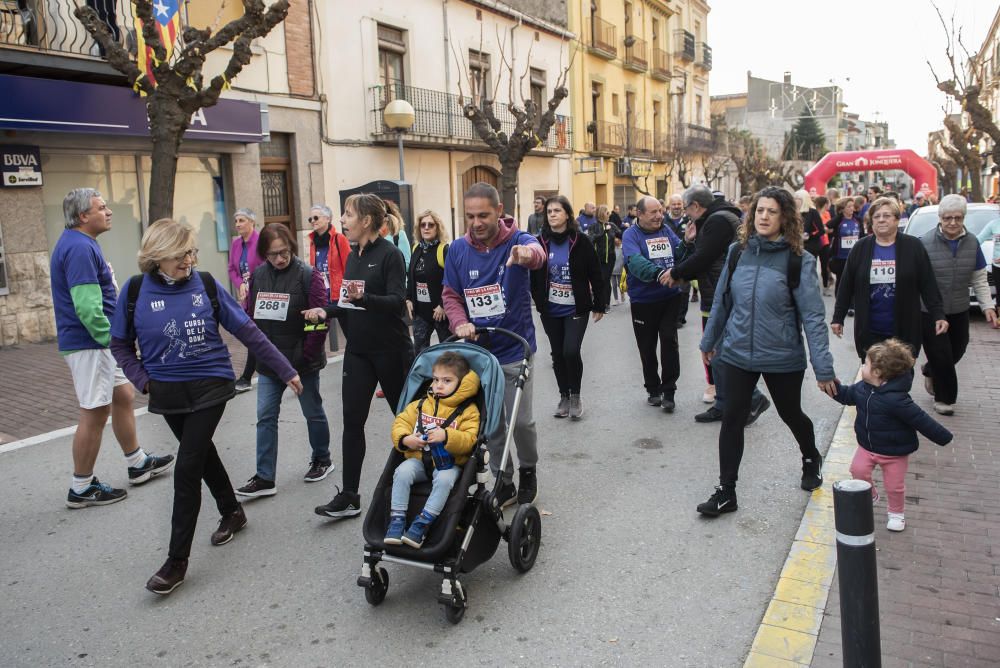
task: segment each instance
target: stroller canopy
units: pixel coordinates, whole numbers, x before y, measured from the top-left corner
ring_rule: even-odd
[[[397,414],[403,411],[408,404],[417,398],[423,384],[432,379],[433,366],[439,356],[445,352],[452,351],[463,355],[480,378],[485,408],[485,429],[481,429],[481,433],[490,434],[495,433],[502,416],[505,385],[503,370],[498,361],[489,351],[477,345],[457,341],[435,345],[426,349],[419,354],[411,367],[397,407]]]

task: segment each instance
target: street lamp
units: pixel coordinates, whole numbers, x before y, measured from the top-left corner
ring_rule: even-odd
[[[413,106],[408,102],[402,99],[395,99],[384,108],[383,117],[386,126],[396,131],[398,140],[399,166],[399,180],[404,182],[403,134],[414,126],[415,119],[415,112]]]

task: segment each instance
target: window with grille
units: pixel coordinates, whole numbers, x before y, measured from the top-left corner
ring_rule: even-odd
[[[378,29],[379,83],[385,87],[405,85],[404,60],[406,49],[405,36],[402,30],[379,24]]]
[[[475,86],[474,95],[480,95],[482,100],[490,99],[492,92],[490,84],[490,54],[473,50],[469,50],[469,70]]]
[[[530,98],[535,104],[539,114],[544,113],[547,107],[546,86],[546,71],[535,68],[530,68]]]

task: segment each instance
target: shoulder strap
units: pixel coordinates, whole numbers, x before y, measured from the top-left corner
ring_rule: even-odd
[[[456,408],[443,424],[446,429],[451,424],[470,406],[476,403],[476,397],[473,395],[466,399],[460,404]]]
[[[303,295],[305,296],[307,305],[308,303],[311,290],[311,285],[314,268],[301,261],[299,264],[300,270],[300,278],[302,282]]]
[[[437,261],[440,267],[443,269],[445,265],[445,256],[448,248],[448,244],[440,243],[439,242],[437,250]]]
[[[803,257],[793,251],[789,251],[789,255],[787,269],[787,281],[789,289],[792,292],[797,289],[800,283]],[[792,297],[794,302],[794,294]]]
[[[139,294],[144,278],[144,274],[138,274],[129,279],[127,298],[127,332],[130,338],[134,340],[136,336],[134,325],[134,315]]]
[[[392,238],[394,244],[398,249],[399,245],[399,233],[395,233]]]
[[[729,254],[728,263],[728,269],[727,282],[724,291],[724,296],[729,295],[733,274],[738,264],[740,258],[744,248],[738,244],[733,251]]]
[[[220,305],[218,297],[216,282],[213,276],[208,272],[199,271],[199,276],[201,277],[207,296],[208,294],[213,311],[213,316],[217,323],[219,322]]]

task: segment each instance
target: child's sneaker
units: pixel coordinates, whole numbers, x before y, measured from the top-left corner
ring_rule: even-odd
[[[903,513],[894,513],[890,512],[888,515],[887,530],[895,532],[902,532],[905,528],[905,521]]]
[[[423,544],[430,528],[436,517],[429,514],[425,511],[422,511],[413,522],[402,538],[402,542],[414,548],[419,549]]]
[[[385,536],[383,542],[388,545],[398,545],[402,544],[402,539],[405,528],[405,512],[400,512],[392,511],[390,517],[389,525]]]

